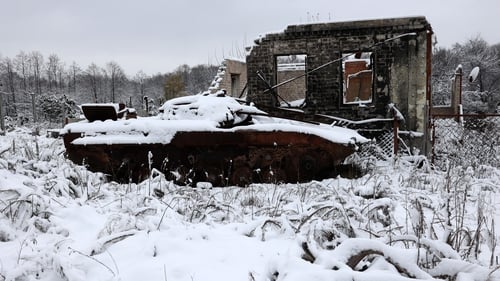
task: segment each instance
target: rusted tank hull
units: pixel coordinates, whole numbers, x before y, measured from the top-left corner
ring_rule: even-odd
[[[167,144],[128,144],[124,143],[75,145],[72,141],[80,137],[80,133],[69,133],[64,136],[67,155],[74,163],[86,165],[90,170],[107,174],[114,180],[121,182],[138,182],[145,179],[153,169],[157,169],[179,184],[188,184],[193,185],[199,182],[210,182],[215,186],[238,185],[243,186],[253,182],[288,182],[292,183],[329,178],[337,175],[339,166],[346,157],[354,152],[354,146],[335,143],[315,135],[296,132],[241,130],[228,132],[221,131],[177,132],[174,138]]]

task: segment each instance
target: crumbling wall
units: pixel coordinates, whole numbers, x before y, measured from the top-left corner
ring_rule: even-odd
[[[247,81],[247,72],[246,63],[238,60],[232,59],[225,59],[219,69],[217,76],[215,80],[212,84],[210,88],[211,92],[216,92],[216,91],[224,89],[228,95],[235,97],[239,97],[242,93],[245,88]]]
[[[426,105],[430,97],[430,54],[432,29],[424,17],[411,17],[390,19],[297,25],[288,26],[283,32],[266,35],[256,41],[247,58],[248,84],[248,100],[257,104],[273,106],[274,100],[268,86],[277,84],[277,69],[275,60],[276,56],[295,54],[306,54],[306,88],[304,112],[312,114],[326,114],[356,120],[386,117],[388,104],[393,102],[407,120],[402,125],[402,129],[426,134],[428,109]],[[369,102],[345,103],[345,83],[343,58],[350,54],[361,53],[370,54],[370,66],[372,73],[371,98]],[[260,77],[267,79],[265,83]]]

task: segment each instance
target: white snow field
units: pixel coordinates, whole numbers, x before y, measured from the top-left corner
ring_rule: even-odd
[[[492,167],[452,167],[446,172],[433,170],[427,160],[414,161],[401,157],[384,162],[365,158],[364,165],[370,169],[365,176],[357,179],[338,178],[299,184],[256,184],[245,187],[223,187],[195,188],[175,185],[158,172],[140,184],[120,184],[105,181],[102,174],[90,172],[65,158],[62,140],[32,135],[30,129],[20,128],[0,136],[0,280],[139,280],[162,281],[287,280],[356,280],[500,280],[498,241],[500,237],[500,170]]]

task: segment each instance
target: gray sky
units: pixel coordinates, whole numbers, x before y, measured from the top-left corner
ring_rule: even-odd
[[[0,55],[12,58],[22,50],[26,52],[39,51],[47,58],[51,54],[57,54],[67,65],[75,61],[84,69],[93,61],[101,67],[110,61],[115,61],[131,76],[141,69],[148,74],[168,72],[185,63],[192,66],[205,63],[215,64],[225,56],[236,57],[242,53],[245,45],[251,45],[253,40],[262,34],[284,30],[287,25],[314,22],[339,21],[426,15],[437,36],[438,45],[448,47],[457,42],[462,43],[479,35],[491,44],[500,43],[500,0],[411,0],[359,0],[355,1],[319,0],[249,0],[245,1],[233,0],[76,0],[0,0]]]

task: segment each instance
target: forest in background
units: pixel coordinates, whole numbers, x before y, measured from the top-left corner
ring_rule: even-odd
[[[4,92],[4,105],[6,118],[16,118],[17,123],[35,119],[33,115],[32,102],[35,101],[38,120],[58,123],[65,117],[71,117],[78,113],[75,105],[92,102],[121,102],[137,109],[140,115],[145,115],[145,100],[148,100],[148,108],[153,111],[167,99],[188,94],[194,94],[207,90],[219,66],[202,64],[194,66],[182,65],[171,72],[150,75],[140,71],[133,76],[127,76],[118,62],[111,61],[102,66],[92,63],[85,68],[76,62],[68,63],[61,60],[57,54],[51,54],[47,57],[37,51],[26,52],[21,51],[14,57],[5,57],[0,55],[0,91]],[[462,65],[464,73],[463,94],[464,109],[466,113],[491,113],[496,111],[500,102],[500,44],[491,45],[479,36],[462,43],[457,43],[450,48],[437,47],[433,50],[432,67],[433,105],[446,105],[450,103],[450,81],[458,65]],[[476,66],[480,68],[480,74],[474,83],[467,82],[467,75]]]
[[[147,99],[149,109],[154,110],[167,99],[188,94],[194,94],[207,90],[212,80],[217,72],[218,66],[202,64],[194,66],[182,65],[178,67],[172,72],[149,75],[140,70],[132,77],[128,76],[118,62],[111,61],[102,66],[92,63],[86,69],[75,62],[68,64],[61,60],[57,54],[51,54],[46,58],[38,51],[26,52],[22,51],[13,58],[0,56],[0,91],[4,92],[5,115],[9,117],[15,117],[19,120],[32,119],[32,102],[35,97],[37,120],[42,121],[57,122],[64,117],[73,117],[76,113],[76,105],[84,103],[93,103],[120,102],[137,109],[141,115],[146,115],[145,108],[145,103]]]
[[[494,113],[497,109],[500,102],[500,42],[492,46],[479,36],[462,43],[456,43],[450,48],[436,48],[433,50],[432,65],[432,92],[434,105],[449,105],[451,102],[451,80],[457,67],[461,65],[464,72],[462,102],[465,113]],[[473,68],[479,67],[480,71],[477,79],[473,82],[468,81],[468,77]]]

